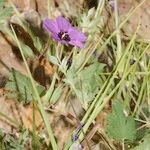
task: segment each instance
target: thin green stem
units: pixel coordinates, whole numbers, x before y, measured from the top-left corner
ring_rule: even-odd
[[[119,21],[118,6],[118,0],[113,1],[115,2],[115,8],[114,6],[115,10],[114,8],[115,17],[116,31],[117,45],[117,49],[116,62],[118,62],[122,54],[122,49],[121,38],[120,34]]]
[[[136,31],[132,39],[128,45],[126,49],[124,54],[120,59],[114,70],[113,72],[112,70],[112,77],[111,75],[109,79],[108,77],[108,82],[106,83],[107,85],[105,88],[105,93],[103,90],[103,95],[107,93],[107,91],[110,87],[112,83],[118,72],[118,69],[122,64],[123,63],[126,56],[134,40],[136,36],[136,32],[137,33]],[[101,95],[102,90],[100,90],[96,98],[94,99],[97,99],[93,101],[94,105],[92,103],[91,107],[95,107],[94,106],[96,102],[94,102],[98,100],[100,95]],[[85,117],[84,116],[83,120],[87,119]],[[87,117],[86,113],[85,116]],[[92,110],[92,108],[89,109]],[[99,103],[101,103],[100,101]],[[138,31],[138,28],[137,29]]]
[[[53,93],[55,84],[56,83],[57,75],[58,74],[54,73],[52,81],[50,87],[47,91],[45,95],[44,95],[42,99],[43,99],[43,100],[46,105],[49,101],[50,103],[50,99]]]
[[[102,1],[99,1],[98,5],[94,18],[97,18],[99,15],[100,17],[100,15],[102,12],[105,4],[105,0],[100,0]]]
[[[99,113],[104,107],[116,91],[120,86],[120,85],[130,73],[134,67],[138,63],[140,59],[145,53],[150,46],[150,43],[145,49],[138,59],[134,65],[129,68],[128,72],[125,73],[122,77],[122,78],[113,90],[109,95],[110,96],[105,97],[106,95],[105,91],[101,96],[97,104],[96,105],[96,106],[89,118],[86,123],[84,127],[83,128],[84,133],[86,133],[87,130],[90,125]],[[82,132],[79,137],[80,140],[82,140],[84,136],[83,137]],[[103,100],[103,104],[102,102]]]
[[[51,0],[47,0],[48,6],[47,4],[48,17],[49,18],[53,17],[52,16],[52,14],[51,11],[52,13],[51,8],[52,8],[51,4],[52,4]]]
[[[143,5],[146,0],[144,0],[138,5],[137,6],[137,7],[133,9],[130,10],[127,16],[122,23],[121,22],[118,28],[119,29],[121,29],[124,25],[129,19],[137,10],[139,8]],[[110,41],[113,36],[116,35],[117,31],[116,29],[109,37],[102,46],[99,51],[101,51],[102,52]]]
[[[47,118],[47,116],[43,107],[40,97],[36,88],[35,83],[32,76],[29,68],[25,57],[20,43],[14,30],[12,26],[11,25],[12,32],[13,30],[14,38],[17,44],[20,51],[22,57],[25,64],[25,66],[27,70],[29,76],[33,89],[33,91],[35,95],[36,99],[38,103],[39,109],[41,113],[41,115],[42,117],[48,132],[49,138],[51,139],[49,139],[52,145],[53,150],[57,150],[58,148],[57,144],[56,143],[54,136],[52,132],[52,130],[50,126],[50,124]]]

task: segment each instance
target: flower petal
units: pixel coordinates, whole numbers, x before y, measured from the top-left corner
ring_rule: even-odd
[[[64,18],[60,16],[56,18],[56,21],[58,26],[61,31],[67,32],[68,30],[71,26],[70,22]]]
[[[77,47],[82,48],[84,47],[84,45],[81,41],[75,40],[77,41],[73,41],[73,40],[69,42],[69,44]]]
[[[57,41],[61,41],[57,34],[56,33],[52,33],[52,35],[51,35],[53,39]]]
[[[82,42],[83,42],[87,39],[86,35],[77,29],[73,27],[69,29],[68,33],[72,41],[73,40],[78,40]]]
[[[61,43],[66,45],[70,44],[69,43],[63,40],[61,40]]]
[[[56,21],[54,21],[50,19],[45,19],[43,22],[43,26],[48,32],[55,33],[59,33],[60,31],[57,25]]]

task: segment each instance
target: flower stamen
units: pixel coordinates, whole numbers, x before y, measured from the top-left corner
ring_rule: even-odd
[[[67,42],[71,40],[68,33],[66,32],[62,32],[62,31],[58,33],[58,37],[62,40],[68,41]]]

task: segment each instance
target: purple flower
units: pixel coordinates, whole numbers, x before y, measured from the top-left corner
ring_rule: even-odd
[[[43,22],[43,27],[49,32],[50,32],[53,39],[62,43],[62,44],[66,44],[66,45],[68,44],[79,47],[79,48],[83,48],[84,44],[84,41],[85,43],[87,37],[80,31],[72,26],[69,22],[69,21],[64,18],[60,16],[55,19],[57,20],[45,19]]]
[[[72,137],[73,142],[77,141],[78,139],[78,134],[84,125],[81,123],[80,123],[78,127],[76,129]]]

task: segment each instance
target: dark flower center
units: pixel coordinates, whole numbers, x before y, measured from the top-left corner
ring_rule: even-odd
[[[68,42],[71,40],[68,33],[66,32],[62,32],[62,31],[58,33],[58,37],[62,40],[64,40]]]

